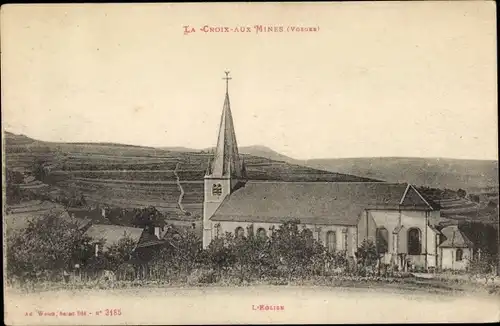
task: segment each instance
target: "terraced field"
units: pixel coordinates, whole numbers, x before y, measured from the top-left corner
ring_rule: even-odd
[[[465,198],[460,198],[450,198],[437,201],[437,202],[441,207],[441,215],[444,220],[452,220],[456,223],[470,221],[480,222],[493,225],[494,227],[498,227],[498,210],[497,206],[491,204],[488,200],[477,203]],[[495,200],[499,200],[497,196]]]
[[[24,136],[6,133],[6,147],[7,167],[17,169],[29,175],[36,161],[42,161],[47,169],[47,182],[51,184],[53,190],[59,188],[66,190],[77,191],[83,194],[88,203],[103,204],[131,208],[153,205],[159,210],[168,213],[184,215],[177,202],[181,199],[182,208],[195,219],[201,217],[203,197],[203,178],[212,154],[196,152],[177,152],[145,147],[111,144],[50,143],[37,141]],[[259,180],[306,181],[370,181],[372,180],[349,175],[334,173],[249,155],[241,155],[245,161],[249,179]],[[44,187],[36,184],[23,185],[23,187],[35,189]],[[177,175],[180,181],[177,185]]]
[[[48,169],[48,186],[39,182],[30,182],[20,186],[34,191],[57,194],[59,189],[81,192],[89,203],[100,204],[130,208],[142,207],[152,205],[162,212],[185,216],[178,204],[179,198],[183,208],[195,219],[201,217],[203,197],[203,180],[211,155],[206,152],[188,152],[170,151],[153,148],[115,144],[53,143],[37,141],[24,136],[7,133],[5,136],[6,166],[29,175],[36,161],[42,161]],[[372,179],[325,171],[261,157],[243,154],[249,180],[307,181],[325,181],[346,182],[377,181]],[[491,210],[466,198],[439,198],[435,201],[442,206],[442,216],[458,219],[469,218],[490,220],[492,215]],[[498,188],[482,189],[485,198],[498,201]],[[177,175],[181,183],[177,184]]]
[[[9,213],[14,214],[21,214],[31,212],[38,212],[42,214],[54,209],[62,208],[62,206],[49,202],[37,200],[25,202],[13,206],[9,206]]]

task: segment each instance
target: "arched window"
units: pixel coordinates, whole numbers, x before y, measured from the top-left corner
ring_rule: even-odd
[[[461,249],[457,249],[456,252],[456,261],[462,261],[463,257],[463,250]]]
[[[343,237],[343,241],[342,248],[343,250],[347,250],[348,246],[348,229],[346,228],[345,227],[342,231]]]
[[[336,250],[336,233],[333,231],[328,231],[326,237],[326,247],[329,252],[335,252]]]
[[[219,237],[221,234],[221,227],[220,223],[218,223],[215,225],[216,237]]]
[[[408,237],[407,241],[408,249],[408,254],[411,255],[420,255],[421,253],[421,246],[422,248],[421,241],[421,231],[417,228],[410,228],[408,231]]]
[[[379,228],[377,228],[376,233],[376,242],[377,252],[380,253],[387,253],[388,251],[388,244],[389,234],[387,229],[383,227]]]
[[[247,229],[247,233],[248,237],[253,237],[254,233],[254,226],[255,225],[252,224],[248,225],[246,229]]]
[[[258,228],[257,232],[257,236],[259,239],[263,239],[263,240],[267,238],[266,230],[263,228]]]
[[[235,230],[235,236],[238,238],[244,237],[244,229],[241,227],[237,227]]]

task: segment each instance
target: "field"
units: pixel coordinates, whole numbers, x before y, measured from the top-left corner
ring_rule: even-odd
[[[82,325],[91,324],[175,324],[280,323],[327,323],[426,322],[490,322],[499,320],[498,297],[494,297],[471,293],[432,293],[427,290],[416,290],[412,288],[388,288],[383,285],[372,284],[364,287],[292,286],[201,287],[168,287],[162,286],[140,287],[124,289],[82,290],[75,291],[65,290],[24,294],[8,290],[6,294],[5,322],[12,325],[27,324],[33,325],[44,324],[60,325],[69,323]],[[116,311],[116,314],[106,316],[106,309]],[[280,307],[275,310],[265,310],[266,307]],[[85,312],[87,316],[78,316],[78,312]],[[46,313],[46,316],[39,317],[38,312]]]
[[[5,133],[6,167],[29,175],[35,162],[42,161],[49,171],[46,184],[32,179],[19,186],[36,192],[57,194],[62,191],[81,192],[90,204],[104,204],[126,208],[138,208],[151,205],[174,218],[187,215],[182,211],[187,211],[193,220],[199,220],[202,213],[203,191],[203,178],[211,157],[210,150],[200,151],[186,151],[103,143],[54,143],[38,141],[25,136]],[[429,186],[450,187],[454,190],[461,188],[481,196],[480,202],[475,202],[466,197],[462,198],[456,195],[432,199],[441,206],[441,212],[444,219],[450,218],[455,221],[466,220],[478,220],[495,224],[497,212],[485,206],[491,201],[498,204],[498,168],[495,162],[466,160],[391,158],[371,158],[299,161],[292,159],[261,146],[242,148],[242,156],[246,163],[248,178],[253,180],[306,181],[370,181],[411,182],[419,186]]]
[[[174,215],[183,214],[178,202],[196,220],[201,216],[203,197],[203,178],[212,155],[207,152],[187,152],[171,151],[147,147],[113,144],[53,143],[37,141],[21,135],[5,134],[6,166],[29,176],[35,162],[41,161],[48,167],[47,182],[52,188],[34,181],[21,186],[41,192],[56,191],[60,189],[81,192],[89,203],[105,204],[127,208],[143,207],[152,205],[162,212]],[[307,181],[370,181],[370,179],[324,171],[250,155],[241,155],[245,161],[249,179],[256,180]]]
[[[46,214],[50,212],[55,212],[60,214],[64,214],[64,207],[62,206],[48,201],[32,200],[33,201],[28,201],[15,205],[9,206],[3,217],[7,232],[14,231],[24,228],[28,225],[28,221],[39,218]]]

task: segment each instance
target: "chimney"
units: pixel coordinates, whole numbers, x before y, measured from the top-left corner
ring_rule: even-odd
[[[154,228],[154,234],[159,240],[160,238],[160,227],[156,226]]]

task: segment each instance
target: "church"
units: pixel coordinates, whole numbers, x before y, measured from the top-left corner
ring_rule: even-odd
[[[439,208],[429,201],[412,185],[381,182],[311,182],[255,181],[247,180],[245,165],[239,155],[231,109],[227,82],[229,78],[226,73],[226,92],[214,156],[204,179],[203,229],[203,247],[206,248],[214,238],[228,231],[238,236],[245,236],[249,226],[253,227],[256,235],[265,237],[287,220],[299,219],[301,224],[310,230],[315,238],[331,251],[345,251],[349,257],[354,258],[357,249],[365,239],[373,241],[383,256],[384,263],[396,265],[403,269],[411,266],[423,269],[443,267],[441,244],[447,242],[443,234],[435,227],[440,217]],[[451,250],[463,251],[463,248],[452,248]]]

